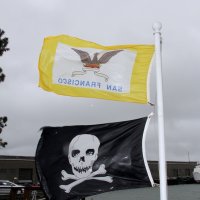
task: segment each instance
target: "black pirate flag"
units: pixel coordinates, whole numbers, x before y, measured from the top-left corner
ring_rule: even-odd
[[[40,182],[48,198],[52,200],[78,199],[96,194],[115,190],[135,188],[150,186],[153,184],[143,150],[144,146],[144,133],[147,127],[149,117],[148,117],[127,121],[94,125],[86,125],[55,127],[47,127],[43,128],[43,132],[36,151],[36,165]]]

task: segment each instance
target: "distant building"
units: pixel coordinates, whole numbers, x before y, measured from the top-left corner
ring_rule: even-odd
[[[197,162],[191,162],[173,161],[167,161],[167,177],[170,181],[171,180],[179,178],[192,178],[193,176],[192,171],[193,173],[194,168],[197,164]],[[159,166],[158,161],[150,161],[148,162],[150,169],[150,170],[154,180],[159,180]]]
[[[12,181],[15,179],[19,179],[17,180],[26,183],[31,183],[29,182],[35,183],[37,182],[37,178],[35,166],[35,162],[34,157],[24,156],[0,156],[0,179],[3,180],[8,180]]]
[[[13,181],[15,177],[16,178],[20,181],[25,183],[26,182],[38,183],[37,182],[37,176],[35,166],[35,159],[34,157],[26,156],[0,156],[0,179],[3,180],[8,180]],[[186,162],[168,161],[167,164],[167,175],[168,179],[181,178],[188,177],[192,177],[192,173],[194,168],[197,164],[197,162]],[[158,161],[148,161],[149,166],[154,180],[158,180],[159,178]]]

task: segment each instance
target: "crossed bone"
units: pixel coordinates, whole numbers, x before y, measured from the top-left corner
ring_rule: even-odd
[[[114,180],[111,179],[113,178],[109,176],[101,177],[94,177],[94,176],[102,174],[105,174],[106,173],[105,166],[104,164],[101,164],[99,168],[99,169],[92,173],[88,176],[83,178],[79,178],[74,175],[70,174],[69,174],[64,170],[61,171],[62,176],[62,180],[66,180],[71,179],[75,180],[75,181],[67,185],[60,185],[59,187],[64,190],[65,190],[66,193],[69,193],[73,187],[87,180],[91,180],[92,179],[96,180],[105,181],[110,183]]]

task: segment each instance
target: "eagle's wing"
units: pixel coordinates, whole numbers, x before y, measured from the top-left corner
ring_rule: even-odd
[[[117,50],[115,51],[111,51],[107,52],[100,57],[102,58],[99,58],[98,63],[100,64],[104,64],[108,62],[113,56],[122,51],[124,50]]]
[[[85,63],[91,63],[91,59],[88,53],[84,51],[78,49],[72,48],[70,49],[74,50],[80,57],[82,62]]]

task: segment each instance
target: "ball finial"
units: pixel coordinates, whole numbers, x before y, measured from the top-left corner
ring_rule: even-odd
[[[161,28],[162,28],[162,24],[159,22],[155,22],[153,25],[153,30],[156,32],[160,32]]]

